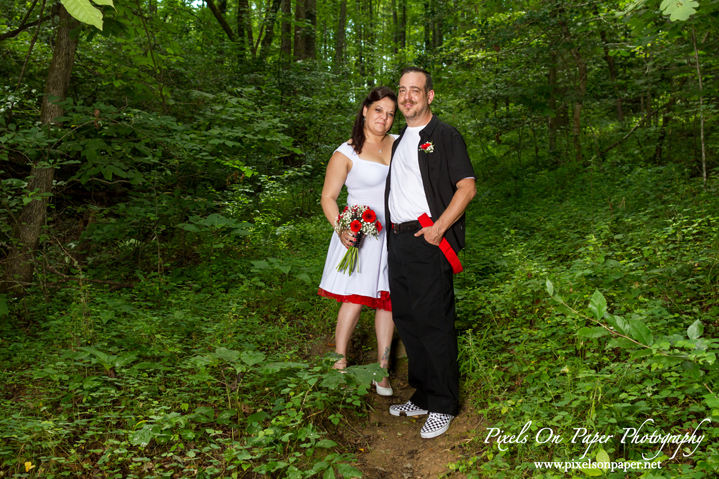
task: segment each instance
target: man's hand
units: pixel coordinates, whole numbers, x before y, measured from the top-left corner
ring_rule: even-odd
[[[439,229],[435,223],[433,226],[423,228],[415,233],[415,237],[418,237],[424,235],[424,239],[429,243],[438,247],[445,233]]]
[[[436,246],[439,246],[445,232],[461,217],[469,203],[476,194],[476,184],[474,178],[465,178],[456,183],[457,188],[450,203],[444,212],[433,226],[423,228],[414,234],[417,237],[423,235],[427,242]]]

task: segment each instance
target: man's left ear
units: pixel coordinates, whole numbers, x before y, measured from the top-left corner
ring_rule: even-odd
[[[434,96],[434,90],[430,90],[428,93],[428,104],[431,104],[433,100]]]

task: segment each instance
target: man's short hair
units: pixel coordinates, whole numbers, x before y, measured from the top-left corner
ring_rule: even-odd
[[[424,69],[420,67],[409,66],[411,67],[406,67],[402,69],[400,75],[400,79],[404,75],[408,73],[423,73],[425,76],[425,92],[427,93],[433,89],[433,83],[432,79],[431,74]]]

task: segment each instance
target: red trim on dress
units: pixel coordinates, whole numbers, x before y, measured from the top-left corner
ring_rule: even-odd
[[[381,309],[392,312],[391,305],[390,294],[386,291],[380,291],[380,298],[375,298],[359,295],[340,295],[329,292],[319,287],[318,291],[318,295],[334,299],[338,302],[346,302],[364,305],[373,308]]]

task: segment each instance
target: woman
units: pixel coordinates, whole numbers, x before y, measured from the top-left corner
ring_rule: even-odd
[[[337,200],[344,184],[348,189],[348,205],[365,205],[374,210],[383,227],[377,238],[365,238],[359,250],[359,260],[360,270],[349,275],[337,271],[337,266],[347,250],[354,243],[354,236],[350,230],[339,231],[332,237],[318,294],[335,299],[342,303],[339,311],[335,335],[336,353],[343,356],[333,367],[341,370],[347,366],[346,356],[349,339],[359,320],[363,305],[376,308],[375,325],[378,347],[378,358],[381,367],[387,369],[394,324],[392,319],[387,268],[386,230],[384,208],[384,194],[392,147],[395,137],[387,133],[392,125],[397,105],[397,97],[389,87],[377,87],[372,90],[364,100],[354,123],[351,140],[343,144],[335,151],[328,164],[321,199],[321,203],[325,216],[334,228],[339,212]],[[379,395],[390,396],[394,393],[387,377],[380,383],[373,382]]]

